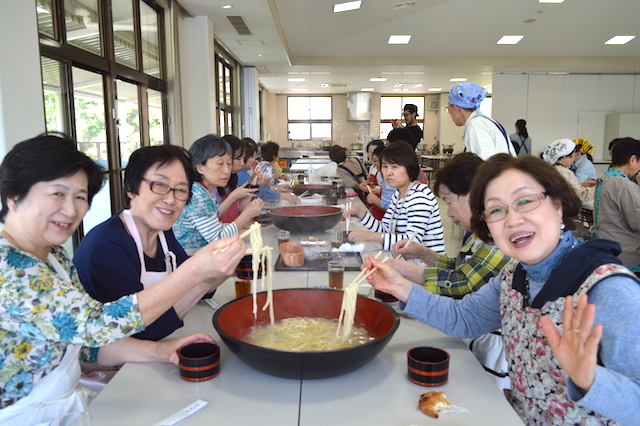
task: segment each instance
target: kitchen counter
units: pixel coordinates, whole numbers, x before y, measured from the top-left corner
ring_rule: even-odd
[[[215,379],[199,383],[186,382],[179,377],[177,365],[161,363],[127,363],[89,407],[93,425],[153,425],[199,399],[209,401],[210,405],[182,422],[181,426],[213,424],[222,425],[324,426],[329,425],[367,426],[376,425],[472,425],[511,426],[523,424],[489,376],[460,339],[449,337],[430,327],[413,319],[402,317],[400,326],[388,345],[377,357],[360,369],[339,377],[317,380],[296,380],[273,377],[252,369],[237,358],[220,339],[212,325],[213,308],[201,302],[185,317],[184,326],[173,334],[173,338],[196,332],[204,332],[214,337],[221,346],[221,372]],[[447,350],[451,355],[449,383],[436,388],[420,387],[406,378],[406,351],[419,345],[432,345]],[[470,412],[442,415],[435,420],[416,409],[420,395],[431,390],[445,392],[453,404],[467,408]],[[327,272],[283,272],[275,272],[274,289],[327,286]],[[223,304],[234,299],[234,279],[229,279],[216,292],[215,299]],[[276,246],[277,229],[272,225],[262,229],[265,245]],[[367,242],[364,255],[378,251],[380,244]],[[345,286],[354,278],[358,272],[345,272]],[[360,288],[360,294],[369,295],[373,290],[366,284]],[[351,229],[362,227],[359,223],[351,223]],[[292,241],[301,236],[292,235]]]

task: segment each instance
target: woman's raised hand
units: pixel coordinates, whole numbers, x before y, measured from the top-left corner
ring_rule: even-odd
[[[235,199],[240,199],[248,197],[252,197],[258,194],[259,189],[257,188],[246,188],[246,187],[249,182],[245,182],[245,183],[239,186],[231,192],[230,197],[233,197]]]
[[[245,253],[245,244],[238,234],[232,236],[219,239],[208,244],[199,250],[187,261],[191,266],[193,274],[199,277],[199,282],[205,282],[214,279],[234,276],[236,267]]]
[[[577,386],[585,391],[589,390],[595,378],[595,372],[597,361],[598,345],[602,336],[602,325],[593,326],[594,322],[596,309],[595,305],[589,304],[587,295],[581,295],[574,311],[573,306],[573,299],[570,295],[565,299],[563,315],[563,328],[562,335],[560,335],[552,320],[546,316],[541,317],[539,323],[548,340],[554,355],[562,367]]]
[[[262,210],[264,206],[264,203],[262,199],[257,198],[257,199],[252,200],[245,208],[242,213],[242,215],[246,213],[247,217],[252,218],[253,218],[259,215]]]
[[[355,205],[351,205],[351,207],[344,206],[346,207],[343,210],[343,217],[346,219],[353,215],[357,216],[358,218],[362,218],[366,212],[366,208],[362,205],[357,204]]]

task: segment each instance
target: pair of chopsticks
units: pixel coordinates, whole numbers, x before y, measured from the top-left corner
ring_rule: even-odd
[[[411,244],[416,236],[417,232],[418,231],[414,231],[414,232],[409,239],[407,243],[404,247],[406,248],[407,247]],[[398,259],[402,257],[402,254],[398,254],[398,256],[396,256],[396,259]]]
[[[305,191],[298,195],[299,198],[302,198],[308,195],[309,195],[309,191]]]
[[[348,234],[349,230],[350,216],[350,211],[346,218],[346,231]],[[351,210],[352,206],[352,202],[348,202],[345,206],[346,209]]]
[[[226,247],[219,248],[213,251],[212,255],[214,255],[225,252],[230,246],[226,246]],[[242,239],[251,233],[255,231],[255,229],[249,229],[247,230],[241,234],[240,233],[240,238]]]
[[[360,273],[352,282],[347,288],[353,286],[358,286],[364,282],[369,275],[370,275],[377,270],[377,267],[374,267],[374,268],[370,270],[366,269],[362,270]],[[374,259],[376,259],[381,255],[382,251],[379,251],[374,257]],[[387,261],[389,259],[387,258],[386,258],[382,260],[383,263]]]

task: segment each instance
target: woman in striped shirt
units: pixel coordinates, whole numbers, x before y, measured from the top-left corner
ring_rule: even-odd
[[[381,221],[375,219],[363,205],[358,205],[344,211],[345,218],[354,214],[369,230],[354,230],[349,235],[349,240],[354,242],[361,241],[365,242],[370,241],[382,243],[384,250],[390,250],[395,243],[403,239],[409,238],[415,233],[414,241],[427,247],[438,253],[444,253],[444,233],[437,201],[428,186],[417,181],[420,170],[415,152],[408,143],[401,141],[392,143],[382,151],[381,158],[382,172],[385,180],[388,185],[397,189],[385,214]]]
[[[221,208],[216,201],[211,191],[227,185],[232,172],[232,152],[229,144],[215,135],[207,135],[194,142],[189,150],[196,173],[196,180],[192,188],[193,195],[189,203],[185,206],[179,219],[173,226],[173,231],[178,241],[190,256],[209,242],[235,234],[259,214],[263,206],[263,201],[259,199],[252,200],[231,223],[222,223],[219,219]],[[240,186],[230,193],[223,203],[232,202],[237,199],[254,196],[258,191]]]

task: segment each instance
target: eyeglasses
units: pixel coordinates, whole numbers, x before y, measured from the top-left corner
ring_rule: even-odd
[[[173,188],[166,184],[158,181],[150,181],[144,178],[142,180],[148,184],[149,184],[151,191],[159,195],[166,195],[173,190],[174,196],[177,200],[183,201],[187,201],[189,199],[191,192],[188,188]]]
[[[524,196],[507,205],[500,205],[484,210],[481,214],[481,218],[487,223],[493,223],[505,219],[510,207],[520,213],[525,213],[533,210],[537,208],[541,205],[542,200],[546,199],[547,193],[544,192],[540,194],[532,194]]]
[[[450,104],[446,107],[445,108],[446,113],[450,113],[450,110],[453,106],[454,105]]]

